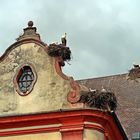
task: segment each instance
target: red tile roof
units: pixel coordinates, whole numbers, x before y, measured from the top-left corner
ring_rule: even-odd
[[[103,87],[108,90],[115,93],[118,103],[118,107],[116,113],[123,127],[129,138],[131,138],[132,133],[135,132],[140,132],[140,79],[132,80],[128,78],[128,74],[120,74],[122,75],[117,75],[104,77],[88,79],[80,80],[78,82],[88,87],[88,88],[101,90],[102,88]]]

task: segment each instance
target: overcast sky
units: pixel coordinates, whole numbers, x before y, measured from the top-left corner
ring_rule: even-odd
[[[42,40],[48,44],[55,42],[59,42],[62,34],[65,32],[67,33],[68,46],[71,48],[72,54],[72,61],[69,61],[71,65],[67,64],[63,70],[67,75],[72,76],[76,79],[84,79],[96,77],[100,77],[115,74],[126,73],[132,66],[133,62],[140,64],[140,0],[0,0],[0,54],[2,55],[6,48],[13,43],[14,43],[16,38],[22,33],[22,29],[27,26],[27,22],[30,20],[34,20],[34,26],[36,26],[41,36]]]

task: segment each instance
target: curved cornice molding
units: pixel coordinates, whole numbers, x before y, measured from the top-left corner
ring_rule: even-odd
[[[48,48],[47,44],[39,40],[32,38],[27,38],[16,42],[9,46],[3,54],[4,55],[0,56],[0,62],[2,62],[5,57],[14,49],[19,46],[23,44],[32,43],[36,43],[36,44],[41,46],[42,47],[46,50],[47,50],[47,46]]]

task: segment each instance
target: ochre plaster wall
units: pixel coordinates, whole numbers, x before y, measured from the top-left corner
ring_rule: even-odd
[[[85,129],[84,132],[84,140],[104,140],[104,134],[96,130]]]
[[[1,137],[0,140],[61,140],[61,133],[57,132],[53,132],[51,133],[45,133],[35,134],[25,135],[15,136],[5,137]]]
[[[63,105],[67,104],[67,95],[70,90],[71,90],[70,81],[64,79],[57,74],[55,68],[55,61],[53,57],[48,56],[48,55],[44,48],[46,48],[33,43],[29,43],[27,44],[23,44],[15,48],[6,56],[2,62],[0,62],[0,114],[4,115],[7,114],[18,114],[36,112],[55,110],[61,109]],[[24,65],[25,64],[30,64],[34,67],[36,75],[37,75],[37,80],[35,84],[33,89],[29,95],[25,96],[20,96],[17,92],[13,81],[17,72],[22,65]]]

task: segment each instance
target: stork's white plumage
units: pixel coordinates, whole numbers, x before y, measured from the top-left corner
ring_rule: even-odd
[[[104,93],[108,91],[102,86],[101,92],[105,92]]]
[[[66,32],[61,38],[62,45],[66,46],[67,42],[66,37]]]

